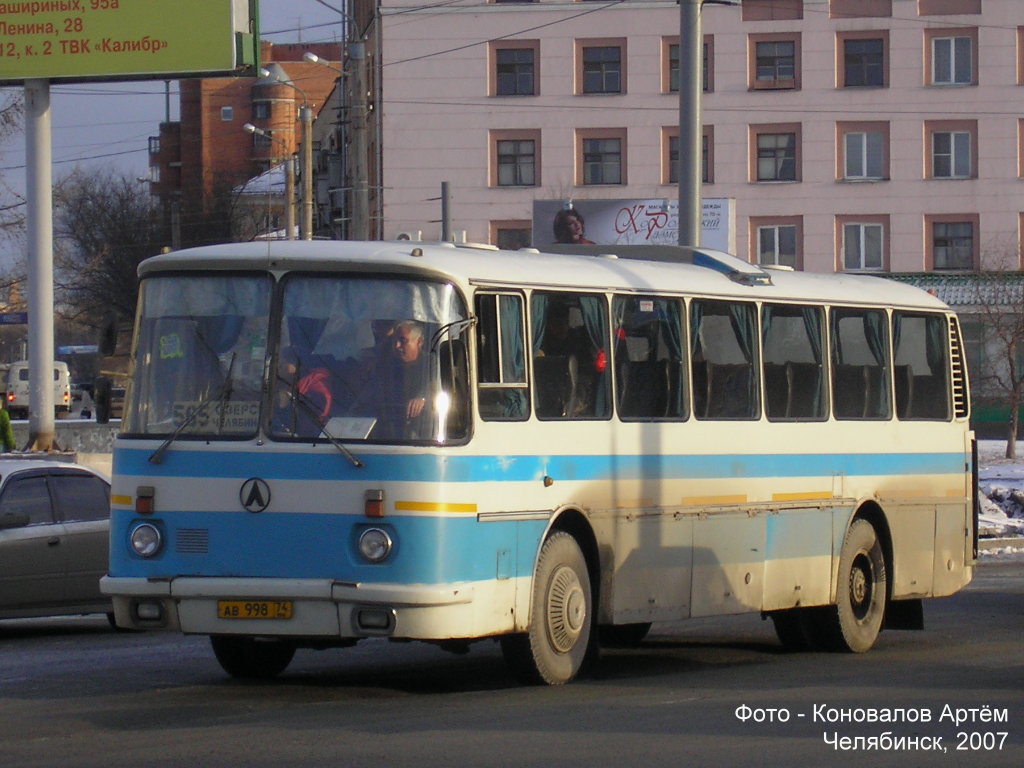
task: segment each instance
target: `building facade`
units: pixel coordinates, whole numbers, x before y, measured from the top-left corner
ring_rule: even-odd
[[[739,6],[703,5],[703,197],[731,201],[736,253],[747,260],[808,270],[906,273],[1019,268],[1024,199],[1024,90],[1024,4],[1017,0],[744,0]],[[550,227],[532,225],[535,200],[562,201],[585,213],[588,201],[677,199],[679,7],[675,0],[493,2],[488,4],[425,6],[415,0],[385,0],[376,6],[352,4],[371,47],[371,133],[380,152],[370,158],[373,214],[384,239],[404,233],[438,239],[442,181],[451,189],[451,228],[472,241],[541,247],[554,239]]]
[[[150,139],[150,192],[160,199],[178,241],[175,246],[228,237],[236,228],[233,190],[298,152],[301,140],[300,108],[307,102],[315,114],[323,108],[334,88],[337,74],[329,68],[303,60],[305,52],[314,53],[340,69],[341,47],[337,44],[275,44],[261,43],[261,65],[272,71],[269,78],[239,77],[201,78],[180,80],[180,121],[161,123],[159,136]],[[246,223],[245,231],[273,230],[284,226],[283,198],[266,213],[266,222]],[[253,134],[242,130],[246,122],[255,125],[262,132]]]

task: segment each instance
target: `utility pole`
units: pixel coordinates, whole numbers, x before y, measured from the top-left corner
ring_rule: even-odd
[[[300,109],[300,117],[302,125],[302,198],[303,211],[301,239],[308,240],[313,240],[313,216],[314,202],[313,198],[312,129],[312,110],[307,101]]]
[[[351,96],[352,150],[350,154],[352,174],[352,195],[351,230],[352,240],[370,240],[369,211],[369,190],[367,169],[368,157],[367,122],[368,113],[366,75],[366,59],[365,42],[360,40],[349,43],[349,67],[351,76],[352,90]]]
[[[685,246],[700,246],[702,209],[702,127],[701,110],[702,86],[702,49],[701,0],[680,0],[679,87],[678,194],[678,244]]]

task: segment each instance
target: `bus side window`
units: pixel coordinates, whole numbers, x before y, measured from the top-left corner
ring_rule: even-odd
[[[518,421],[528,419],[530,412],[525,361],[525,328],[522,296],[517,294],[478,293],[475,300],[477,321],[477,382],[480,417],[489,421]]]
[[[538,418],[565,419],[608,418],[611,412],[611,390],[607,340],[608,334],[607,304],[602,296],[583,294],[535,292],[531,295],[531,328],[535,402]]]
[[[948,343],[948,325],[942,316],[894,312],[892,332],[895,364],[895,396],[897,417],[902,420],[949,420],[951,416],[947,353]]]
[[[833,415],[838,419],[889,419],[891,415],[891,396],[889,382],[889,341],[886,318],[884,311],[843,308],[833,308],[831,314]]]
[[[763,371],[765,386],[765,409],[768,420],[823,420],[826,416],[825,379],[823,375],[823,334],[822,313],[819,308],[765,304],[762,309]]]
[[[755,307],[751,304],[704,300],[691,302],[690,311],[691,362],[693,374],[694,415],[700,419],[757,419],[760,414]]]
[[[638,296],[615,296],[613,302],[614,342],[614,365],[617,407],[620,418],[624,420],[679,419],[686,417],[686,400],[684,391],[682,329],[682,304],[681,300]]]

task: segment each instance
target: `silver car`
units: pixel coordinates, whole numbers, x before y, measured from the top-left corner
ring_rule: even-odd
[[[112,612],[111,600],[100,593],[99,580],[107,571],[109,542],[110,484],[107,478],[85,466],[41,460],[3,458],[0,462],[0,618],[12,618]]]

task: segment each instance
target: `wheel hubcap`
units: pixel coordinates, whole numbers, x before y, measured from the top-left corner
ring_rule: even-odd
[[[872,595],[872,574],[870,561],[863,555],[859,555],[854,563],[850,575],[850,598],[853,611],[858,619],[863,619],[867,614],[870,607]]]
[[[548,597],[547,619],[549,634],[553,647],[559,652],[565,653],[571,650],[579,638],[586,619],[586,598],[580,581],[575,571],[568,566],[560,566],[552,576]]]

